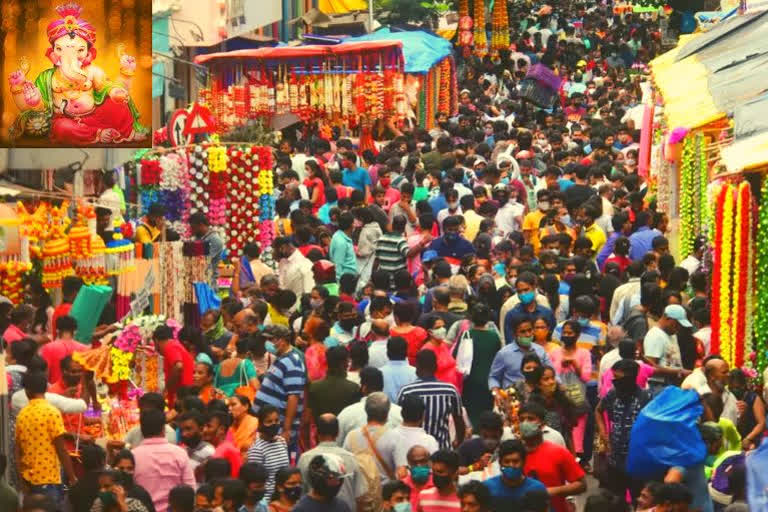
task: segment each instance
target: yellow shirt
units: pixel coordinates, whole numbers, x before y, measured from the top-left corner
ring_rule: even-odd
[[[469,210],[465,212],[464,211],[463,215],[465,223],[465,227],[464,236],[468,241],[473,242],[479,231],[481,221],[485,218],[478,214],[473,210]]]
[[[594,222],[592,225],[584,230],[584,236],[588,238],[592,243],[592,248],[596,256],[599,253],[606,242],[606,236],[603,230]]]
[[[28,405],[21,410],[16,421],[16,442],[21,451],[21,457],[18,462],[22,476],[30,485],[61,484],[61,467],[54,444],[54,440],[66,432],[63,421],[61,412],[42,398],[31,399]]]
[[[160,230],[150,225],[144,220],[136,229],[135,242],[141,244],[152,243],[158,238],[160,234]]]
[[[545,213],[538,209],[537,209],[525,215],[523,222],[523,226],[522,228],[524,232],[530,232],[530,243],[534,249],[534,253],[538,255],[540,247],[539,232],[541,220],[545,217]]]

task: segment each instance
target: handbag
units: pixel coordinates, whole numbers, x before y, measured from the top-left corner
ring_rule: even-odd
[[[589,406],[586,397],[586,386],[574,371],[565,372],[561,377],[561,381],[565,394],[571,402],[574,408],[574,413],[578,416],[585,414],[589,411]]]
[[[247,397],[252,403],[254,399],[257,392],[249,385],[247,377],[245,374],[244,363],[245,365],[246,360],[241,360],[240,365],[240,384],[234,391],[234,395],[241,395]],[[246,382],[243,385],[243,380]]]

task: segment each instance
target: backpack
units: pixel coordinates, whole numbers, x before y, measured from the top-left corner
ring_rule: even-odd
[[[634,332],[635,328],[640,324],[645,326],[645,331],[647,332],[649,328],[648,325],[648,320],[644,312],[636,308],[632,308],[628,317],[624,321],[621,326],[630,337],[632,332]],[[633,339],[634,343],[638,341],[637,339]]]
[[[359,444],[355,441],[351,442],[347,447],[354,456],[363,475],[367,485],[367,490],[365,494],[357,499],[361,504],[358,508],[358,512],[381,512],[383,509],[382,488],[379,468],[377,464],[377,457],[378,453],[375,448],[375,444],[380,437],[387,431],[383,428],[375,437],[368,435],[368,428],[365,426],[361,428],[364,439],[363,444]],[[382,461],[382,465],[386,468],[386,464]],[[348,436],[347,439],[355,439]]]

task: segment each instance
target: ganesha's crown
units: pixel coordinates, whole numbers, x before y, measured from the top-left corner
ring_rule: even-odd
[[[70,15],[75,17],[79,17],[82,11],[82,7],[78,4],[74,2],[70,2],[65,4],[57,6],[55,10],[63,18]]]

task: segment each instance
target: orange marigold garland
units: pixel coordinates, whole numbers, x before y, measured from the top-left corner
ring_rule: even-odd
[[[495,0],[492,15],[491,52],[497,55],[499,50],[509,49],[510,40],[507,0]]]
[[[451,108],[450,102],[451,96],[451,64],[449,58],[444,58],[439,65],[439,85],[438,108],[438,112],[443,112],[449,115]]]
[[[485,27],[486,23],[485,18],[485,4],[484,0],[474,0],[474,36],[475,54],[479,57],[484,57],[488,52],[488,45]]]

